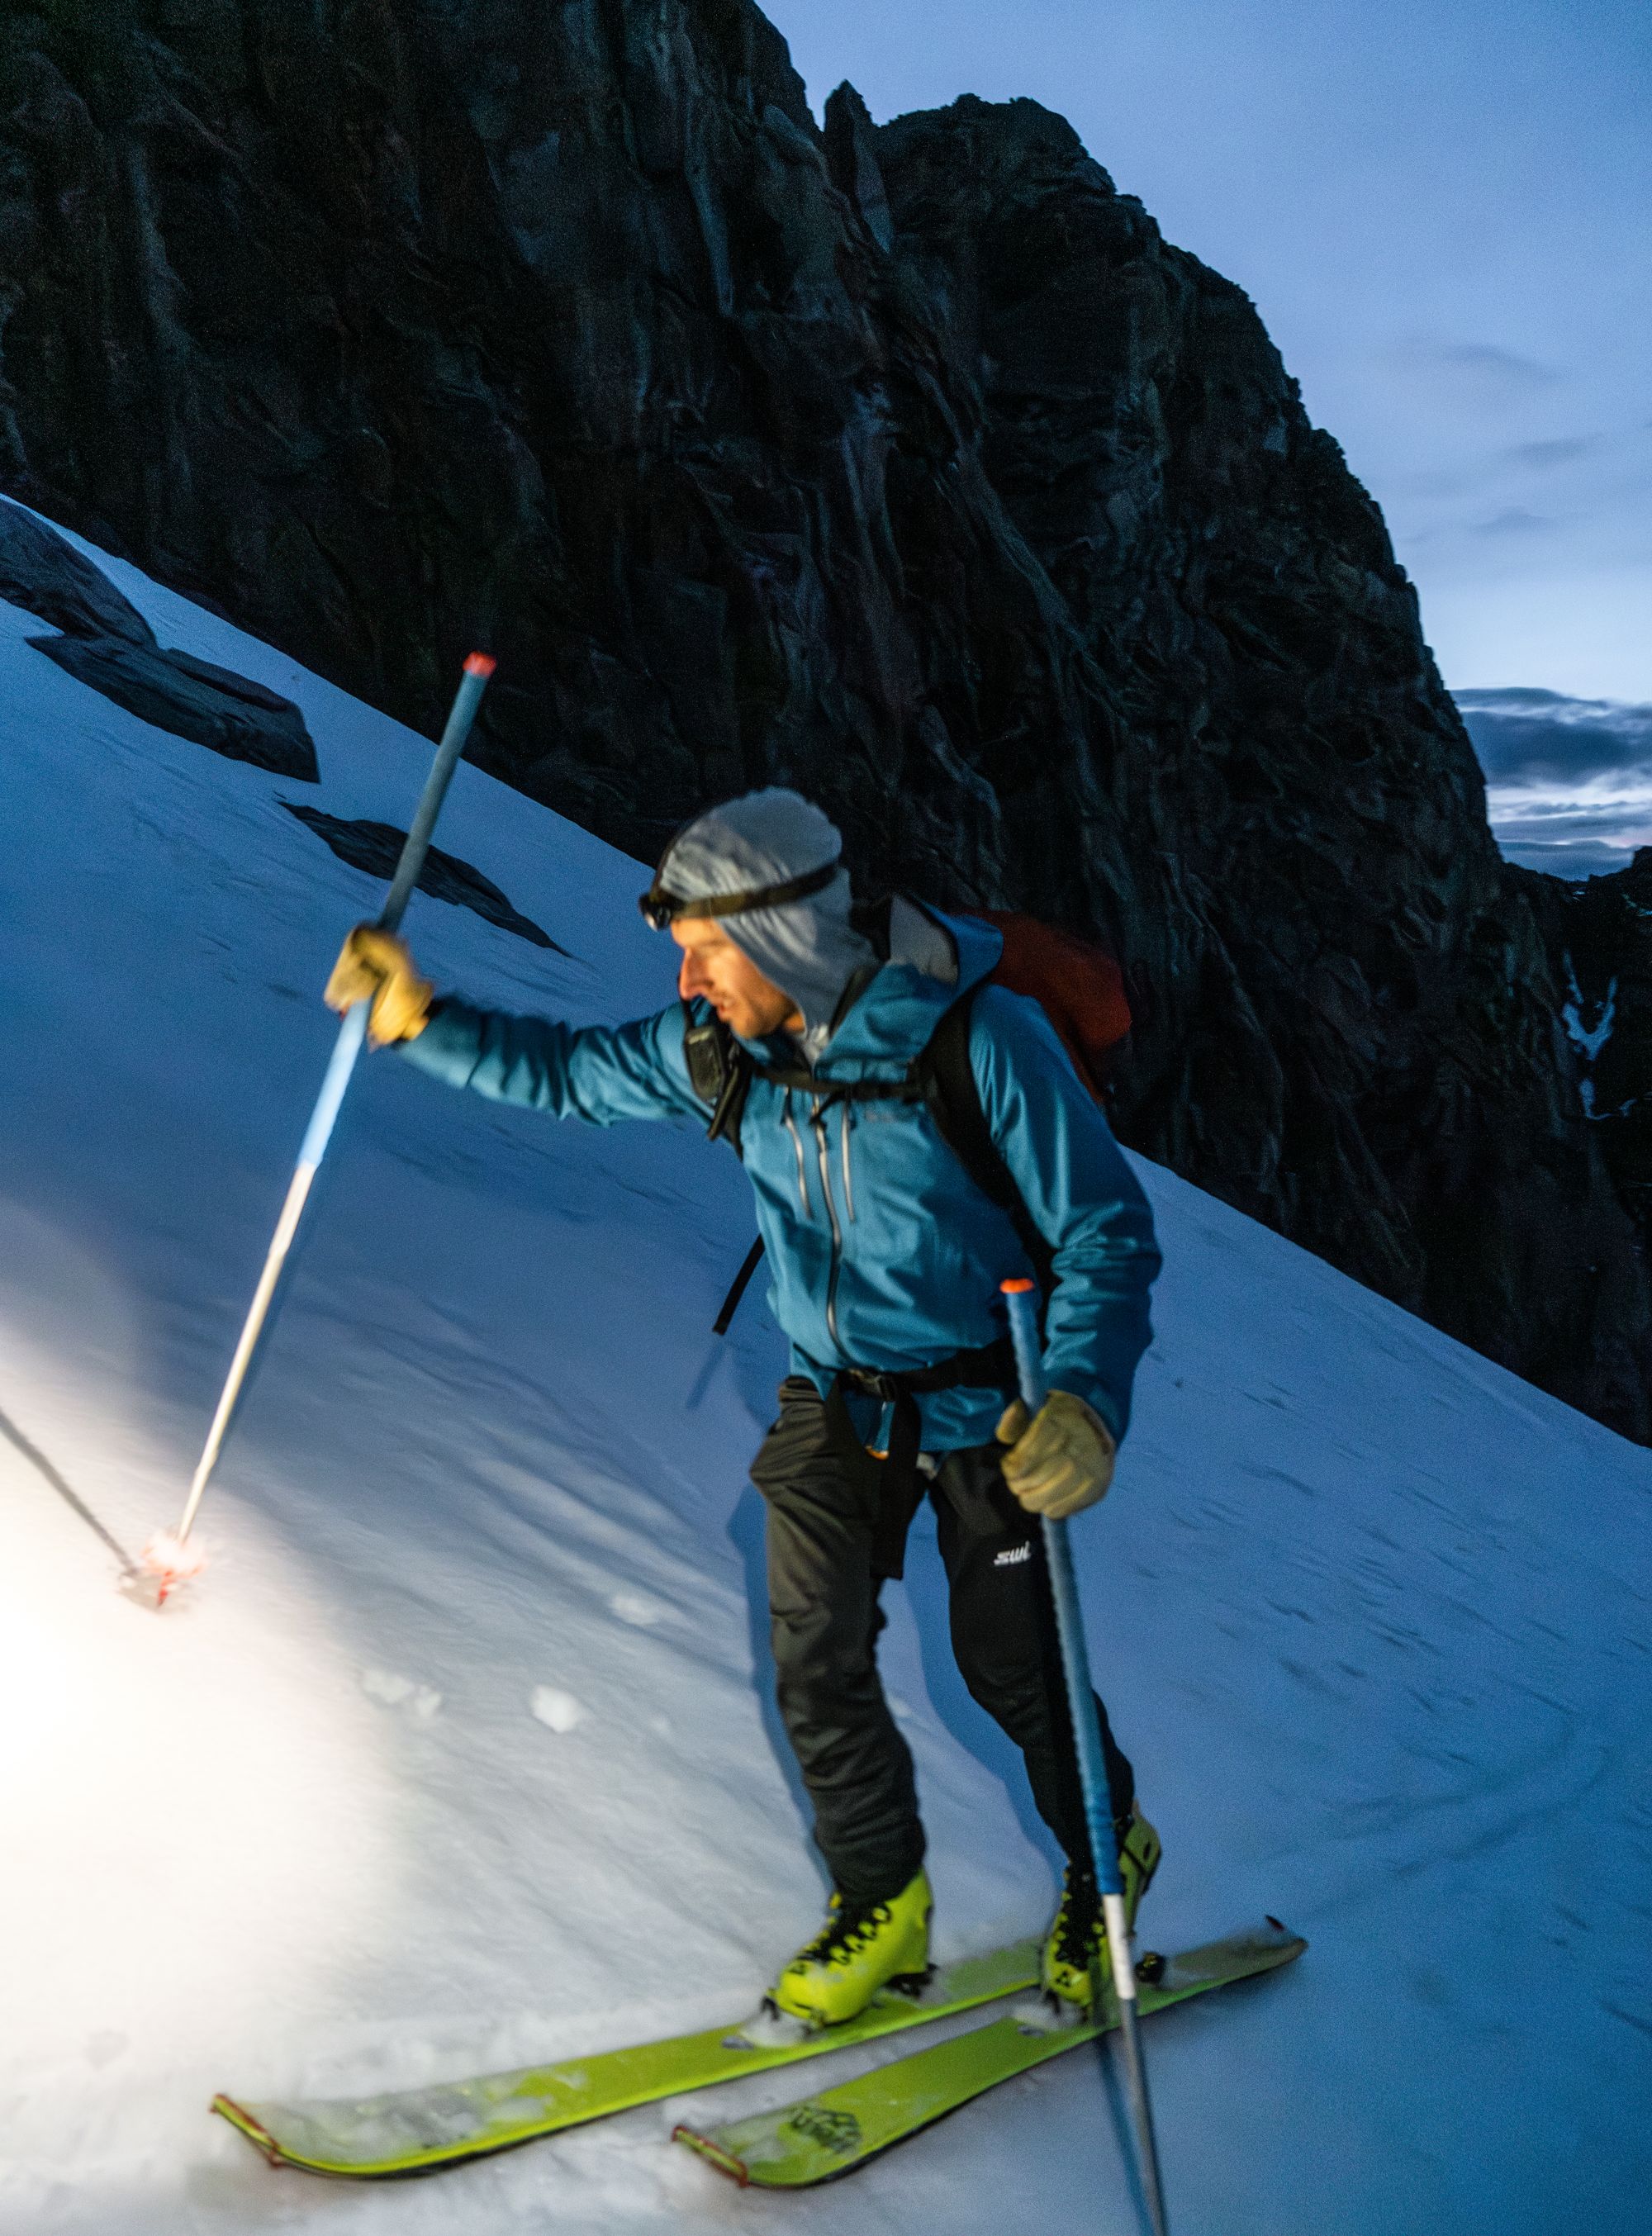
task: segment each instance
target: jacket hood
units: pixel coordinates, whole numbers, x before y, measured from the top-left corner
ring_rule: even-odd
[[[764,1051],[781,1062],[794,1062],[798,1049],[828,1077],[847,1079],[905,1067],[927,1042],[944,1010],[959,995],[990,975],[1002,951],[1002,935],[982,919],[950,916],[899,896],[891,904],[888,957],[885,962],[852,922],[850,877],[842,869],[819,892],[779,905],[739,911],[715,919],[727,935],[795,1003],[806,1023],[802,1036],[773,1035]],[[770,787],[744,795],[695,819],[672,841],[659,865],[658,882],[685,900],[733,895],[787,883],[839,860],[841,834],[820,809],[790,788]],[[834,1031],[833,1025],[858,975],[864,982]]]
[[[673,840],[660,865],[659,881],[684,899],[694,900],[760,890],[788,882],[839,859],[841,834],[822,811],[790,788],[770,787],[744,795],[697,818]],[[849,873],[842,870],[820,892],[776,906],[740,911],[717,918],[718,924],[767,978],[793,1002],[806,1021],[802,1045],[812,1059],[824,1049],[846,989],[857,970],[876,968],[878,959],[870,944],[850,923],[852,896]]]
[[[977,917],[953,916],[903,897],[892,904],[889,959],[871,976],[837,1027],[819,1050],[808,1049],[824,1082],[900,1073],[926,1046],[944,1012],[960,996],[988,977],[1002,956],[1002,936],[995,926]],[[796,1044],[778,1035],[765,1045],[764,1054],[781,1061]],[[878,961],[868,946],[871,965]]]

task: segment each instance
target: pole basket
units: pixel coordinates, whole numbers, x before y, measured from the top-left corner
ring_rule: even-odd
[[[140,1562],[122,1582],[128,1596],[144,1607],[161,1609],[175,1591],[201,1575],[207,1564],[206,1554],[200,1547],[170,1531],[159,1533],[145,1548]]]

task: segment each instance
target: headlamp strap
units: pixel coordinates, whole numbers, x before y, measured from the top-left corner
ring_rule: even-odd
[[[645,917],[657,929],[665,929],[676,919],[720,917],[783,904],[806,898],[822,890],[835,879],[841,867],[840,858],[837,858],[796,878],[767,887],[729,894],[718,894],[685,900],[672,894],[657,880],[638,904]]]

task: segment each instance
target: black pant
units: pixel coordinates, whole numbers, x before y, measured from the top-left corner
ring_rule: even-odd
[[[888,1709],[877,1670],[875,1641],[884,1624],[873,1550],[884,1468],[855,1443],[842,1407],[823,1400],[808,1378],[790,1376],[780,1388],[780,1412],[751,1470],[768,1508],[768,1582],[779,1706],[816,1815],[814,1835],[839,1891],[849,1900],[881,1898],[905,1885],[925,1853],[910,1752]],[[1070,1859],[1087,1865],[1089,1850],[1040,1530],[1004,1485],[997,1444],[945,1454],[931,1484],[940,1552],[949,1579],[951,1641],[969,1692],[1023,1751],[1035,1804]],[[1131,1766],[1116,1746],[1100,1701],[1096,1702],[1114,1817],[1128,1817],[1135,1791]]]

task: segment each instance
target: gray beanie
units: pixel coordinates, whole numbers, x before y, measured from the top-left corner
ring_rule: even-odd
[[[675,837],[661,859],[655,882],[681,901],[692,901],[767,889],[803,878],[839,859],[842,836],[821,809],[789,787],[769,787],[746,794],[701,815]],[[847,871],[841,869],[822,889],[794,901],[718,916],[716,922],[771,983],[788,995],[806,1020],[803,1044],[812,1057],[823,1049],[847,982],[859,969],[878,965],[873,947],[850,925],[851,885]]]

